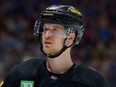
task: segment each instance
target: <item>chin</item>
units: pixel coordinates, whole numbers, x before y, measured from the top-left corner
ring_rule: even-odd
[[[52,51],[47,49],[43,49],[44,53],[51,55],[54,55],[56,52],[52,50]]]
[[[50,50],[45,48],[45,49],[42,50],[47,54],[51,54]]]

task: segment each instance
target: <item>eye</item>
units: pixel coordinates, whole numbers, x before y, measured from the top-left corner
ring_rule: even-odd
[[[53,29],[53,31],[58,31],[58,29]]]
[[[52,32],[54,33],[58,33],[60,31],[57,29],[53,29]]]
[[[43,32],[46,32],[50,29],[47,28],[43,28]]]

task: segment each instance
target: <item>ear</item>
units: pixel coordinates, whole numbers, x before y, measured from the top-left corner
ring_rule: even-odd
[[[69,37],[67,39],[65,43],[66,46],[70,46],[73,42],[76,37],[76,35],[74,31],[73,33],[71,33]]]

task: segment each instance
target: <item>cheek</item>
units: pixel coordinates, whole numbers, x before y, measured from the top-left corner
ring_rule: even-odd
[[[42,45],[45,40],[43,34],[41,38],[41,44],[42,42]]]
[[[57,49],[61,49],[63,47],[64,39],[57,39],[55,42],[56,45],[55,45]]]

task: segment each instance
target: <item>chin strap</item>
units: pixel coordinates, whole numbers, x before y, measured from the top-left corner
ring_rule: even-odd
[[[53,55],[46,54],[47,56],[47,57],[51,58],[55,58],[62,54],[68,47],[64,46],[60,51]]]
[[[41,44],[40,48],[43,53],[48,57],[51,58],[55,58],[62,54],[66,49],[74,45],[75,43],[74,41],[71,45],[67,46],[66,47],[65,43],[67,39],[66,37],[64,40],[63,46],[64,44],[64,46],[60,51],[53,55],[47,54],[43,51],[43,47],[41,41],[41,36],[39,36],[40,42],[40,46]]]
[[[43,48],[42,43],[40,47],[40,48],[43,53],[48,57],[51,58],[55,58],[62,54],[68,47],[65,45],[65,42],[67,38],[64,39],[64,45],[63,43],[64,46],[60,51],[53,55],[47,54],[43,51]]]
[[[53,55],[47,54],[43,51],[43,49],[42,44],[40,48],[43,53],[48,57],[51,58],[55,58],[62,54],[65,50],[73,45],[72,43],[69,47],[68,45],[68,47],[64,44],[64,46],[60,51]],[[66,39],[65,38],[64,42],[65,44]]]

